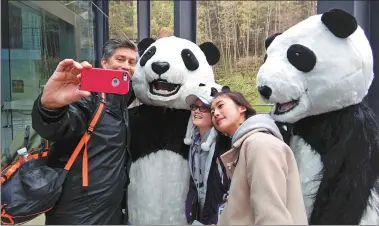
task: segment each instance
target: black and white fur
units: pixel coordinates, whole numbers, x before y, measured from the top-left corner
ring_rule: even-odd
[[[189,187],[190,175],[188,161],[189,146],[183,142],[185,137],[190,116],[189,106],[185,103],[185,98],[190,94],[209,87],[206,85],[215,83],[213,71],[211,66],[218,62],[220,55],[216,46],[208,42],[199,46],[187,40],[172,36],[156,40],[148,38],[141,41],[138,46],[140,57],[132,81],[134,91],[138,100],[142,102],[140,106],[130,109],[129,114],[131,133],[131,147],[132,162],[129,173],[130,181],[128,188],[128,203],[129,221],[133,224],[141,225],[154,224],[171,224],[180,225],[187,224],[185,213],[185,201]]]
[[[321,15],[313,16],[297,24],[281,34],[275,34],[266,40],[267,53],[265,60],[257,75],[257,86],[263,100],[275,104],[271,117],[279,122],[292,124],[292,136],[290,144],[297,161],[305,204],[310,224],[379,224],[379,191],[378,187],[379,169],[379,129],[378,120],[370,108],[362,101],[367,94],[373,78],[373,57],[369,42],[353,16],[341,10],[333,9]]]

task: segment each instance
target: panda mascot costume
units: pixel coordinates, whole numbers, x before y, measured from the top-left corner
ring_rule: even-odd
[[[265,40],[266,52],[265,61],[259,70],[257,76],[257,87],[262,99],[275,105],[271,114],[277,122],[292,125],[286,129],[291,134],[290,145],[295,155],[299,169],[303,195],[310,224],[379,224],[379,210],[378,182],[379,172],[379,134],[378,119],[371,110],[363,101],[373,80],[373,57],[371,47],[363,31],[353,16],[343,10],[333,9],[323,14],[312,16],[292,27],[283,33],[273,35]]]
[[[208,42],[198,45],[188,40],[172,36],[156,40],[149,38],[142,40],[138,45],[138,52],[140,56],[132,81],[133,89],[136,97],[142,104],[129,110],[130,142],[130,151],[132,162],[129,171],[130,182],[128,186],[128,214],[130,223],[139,225],[154,224],[173,224],[180,225],[187,224],[185,212],[185,202],[189,188],[190,174],[188,160],[189,146],[184,142],[189,127],[190,111],[185,99],[188,95],[205,88],[211,89],[207,84],[215,84],[214,74],[211,66],[219,62],[220,54],[218,48],[213,44]]]

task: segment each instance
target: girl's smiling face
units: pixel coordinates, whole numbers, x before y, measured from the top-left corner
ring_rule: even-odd
[[[194,101],[196,102],[190,106],[191,108],[191,113],[192,121],[194,125],[200,128],[211,128],[212,126],[212,120],[209,108],[206,107],[203,102],[198,99],[198,100]]]
[[[225,133],[231,136],[233,135],[240,125],[245,119],[245,114],[246,108],[243,106],[237,105],[232,99],[225,95],[222,95],[215,98],[212,102],[211,110],[212,120],[213,124],[218,131]]]

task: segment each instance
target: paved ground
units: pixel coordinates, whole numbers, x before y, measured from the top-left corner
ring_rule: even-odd
[[[44,225],[45,223],[45,215],[43,215],[45,214],[41,215],[38,217],[34,219],[33,220],[26,223],[23,225]]]

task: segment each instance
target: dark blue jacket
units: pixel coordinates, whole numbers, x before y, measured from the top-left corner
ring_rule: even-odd
[[[194,182],[191,176],[190,181],[190,186],[186,202],[186,211],[187,221],[190,225],[195,220],[207,225],[213,224],[217,224],[218,218],[218,207],[224,202],[223,199],[228,190],[230,185],[230,181],[227,176],[225,169],[221,161],[220,156],[231,148],[231,142],[230,138],[223,135],[219,134],[216,139],[216,143],[215,150],[212,161],[207,181],[207,188],[205,201],[202,215],[200,215],[198,197],[198,193]],[[219,174],[222,172],[222,175]]]

